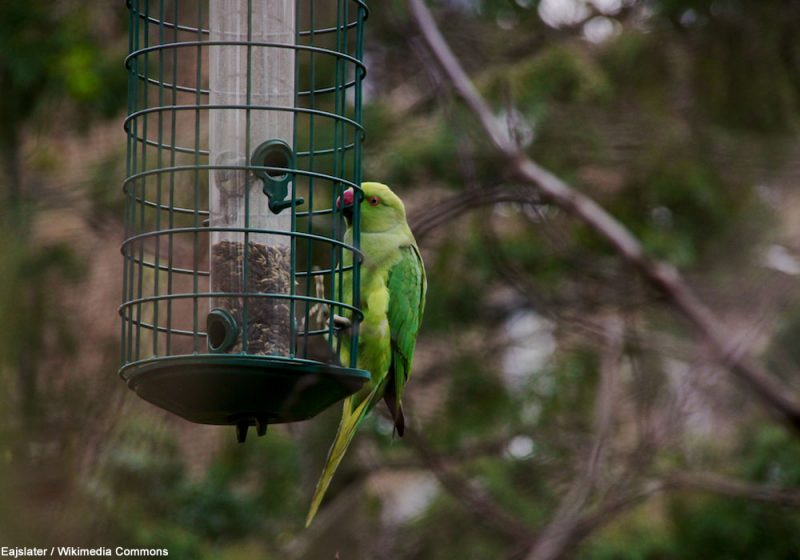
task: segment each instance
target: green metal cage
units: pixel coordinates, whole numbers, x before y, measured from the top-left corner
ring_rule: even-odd
[[[307,419],[362,387],[370,373],[356,369],[359,320],[359,205],[355,203],[351,219],[352,238],[344,240],[345,221],[336,200],[351,186],[360,200],[362,129],[363,33],[368,6],[359,0],[129,0],[130,24],[128,115],[125,121],[127,152],[123,292],[121,309],[121,376],[142,398],[194,422],[235,425],[241,442],[252,424],[263,434],[267,424]],[[349,336],[336,336],[343,317]]]

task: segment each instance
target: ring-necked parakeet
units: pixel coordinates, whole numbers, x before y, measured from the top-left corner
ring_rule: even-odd
[[[381,398],[386,402],[394,422],[396,432],[402,437],[404,430],[402,397],[411,369],[416,340],[423,314],[426,290],[425,271],[418,247],[407,223],[403,202],[386,185],[372,182],[362,183],[363,198],[360,204],[361,243],[364,259],[361,269],[361,292],[360,302],[364,317],[360,327],[357,366],[371,373],[371,379],[358,393],[345,399],[342,418],[314,494],[306,522],[307,527],[314,517],[332,478],[360,423]],[[349,220],[344,242],[351,243],[353,234],[350,219],[355,196],[352,188],[345,191],[337,203]],[[341,363],[349,364],[347,329],[338,335],[343,337]],[[352,294],[344,293],[345,302],[352,302]],[[344,284],[345,289],[352,285],[346,277]]]

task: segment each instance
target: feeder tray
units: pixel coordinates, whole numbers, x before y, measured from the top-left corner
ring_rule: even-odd
[[[268,424],[294,422],[311,418],[336,402],[358,391],[371,377],[368,372],[309,361],[284,358],[278,356],[216,355],[197,355],[156,360],[124,369],[120,372],[130,388],[147,401],[195,423],[236,426],[238,441],[245,441],[248,426],[256,426],[259,435],[264,435]]]

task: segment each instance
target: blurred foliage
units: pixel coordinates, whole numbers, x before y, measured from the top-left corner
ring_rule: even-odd
[[[5,205],[0,212],[0,346],[0,493],[0,538],[7,543],[12,533],[35,545],[76,543],[166,547],[174,559],[312,558],[488,558],[519,557],[519,545],[440,485],[414,503],[414,484],[375,491],[383,474],[431,471],[406,442],[393,440],[383,418],[371,416],[344,462],[314,529],[302,530],[305,509],[335,425],[336,413],[238,445],[227,432],[198,463],[191,453],[195,431],[144,406],[118,405],[127,389],[113,378],[114,345],[86,337],[66,308],[66,294],[85,290],[91,260],[78,242],[36,240],[37,224],[48,221],[53,206],[63,206],[91,226],[89,234],[118,243],[125,143],[101,147],[79,176],[74,201],[62,183],[62,145],[79,145],[94,128],[120,122],[125,99],[126,10],[118,3],[32,0],[0,3],[0,187]],[[703,296],[739,322],[755,321],[756,289],[779,283],[761,268],[765,246],[785,239],[784,208],[770,200],[790,189],[800,101],[800,5],[782,0],[638,0],[579,4],[587,11],[576,21],[555,23],[542,16],[547,2],[520,0],[438,0],[431,3],[447,38],[502,122],[507,123],[529,155],[604,205],[642,240],[649,253],[681,267]],[[722,404],[713,409],[703,400],[698,421],[679,398],[706,354],[682,322],[673,319],[608,246],[582,225],[550,206],[506,203],[471,210],[422,240],[430,282],[419,369],[409,385],[408,406],[412,425],[449,469],[535,532],[549,522],[580,469],[590,446],[604,345],[598,339],[606,313],[623,315],[634,332],[626,343],[619,377],[627,392],[614,403],[618,419],[599,498],[624,492],[673,468],[707,469],[754,483],[800,488],[800,442],[750,405],[750,397],[713,383]],[[518,185],[494,155],[466,109],[450,97],[410,23],[405,1],[370,3],[364,177],[389,183],[406,199],[413,217],[471,189]],[[684,490],[649,498],[597,530],[573,553],[589,559],[792,558],[800,555],[798,511],[741,498]],[[800,362],[794,342],[800,334],[796,291],[773,297],[777,325],[763,335],[764,358],[774,373],[790,381]],[[61,362],[94,354],[102,357],[82,377]],[[531,347],[545,347],[544,356],[521,355],[510,374],[504,360]],[[314,141],[326,142],[335,131],[319,122]],[[519,342],[513,325],[537,318]],[[395,500],[411,514],[391,522]],[[589,41],[592,20],[609,32]],[[359,491],[359,507],[345,500]],[[298,130],[301,146],[311,138]]]
[[[33,0],[28,2],[4,2],[0,8],[0,85],[4,93],[0,102],[0,119],[3,123],[3,150],[11,149],[11,136],[21,132],[20,127],[43,103],[71,102],[83,118],[72,120],[73,126],[86,126],[86,117],[100,118],[112,116],[123,106],[126,77],[118,68],[127,42],[122,34],[125,29],[124,20],[118,12],[111,28],[100,28],[95,24],[98,13],[106,11],[90,4],[71,2],[51,2],[43,0]],[[42,118],[49,119],[55,116],[44,110]],[[110,35],[115,40],[110,43],[106,40]]]

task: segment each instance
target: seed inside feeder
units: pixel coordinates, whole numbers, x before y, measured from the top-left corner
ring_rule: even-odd
[[[290,251],[288,246],[260,244],[250,241],[248,245],[248,276],[246,286],[244,280],[244,244],[236,241],[224,240],[212,246],[211,256],[212,278],[212,290],[216,292],[264,294],[288,294],[290,290]],[[241,329],[246,328],[247,336],[247,355],[289,355],[290,323],[288,299],[265,296],[244,297],[240,296],[216,297],[215,306],[228,310]],[[228,353],[240,353],[242,349],[241,330]],[[244,317],[245,300],[247,305],[247,318]]]

